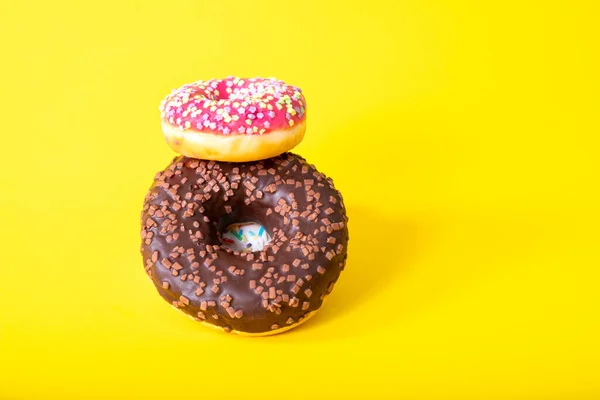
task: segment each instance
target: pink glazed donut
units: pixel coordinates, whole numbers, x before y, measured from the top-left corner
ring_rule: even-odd
[[[306,105],[304,97],[300,89],[275,79],[227,77],[229,78],[194,82],[176,89],[163,100],[160,106],[163,133],[168,144],[174,151],[185,156],[201,159],[236,162],[254,161],[274,157],[290,150],[300,143],[304,136],[306,121]]]

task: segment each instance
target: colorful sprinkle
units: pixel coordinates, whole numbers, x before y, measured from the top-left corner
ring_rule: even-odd
[[[265,230],[263,226],[257,223],[251,222],[244,223],[235,223],[227,227],[221,236],[221,240],[224,245],[236,251],[258,251],[263,250],[264,246],[270,242],[271,238]]]
[[[286,129],[305,120],[305,101],[300,89],[273,78],[266,79],[260,78],[243,79],[236,77],[194,82],[183,86],[175,90],[162,101],[159,109],[163,120],[184,130],[195,130],[209,133],[226,135],[233,134],[263,134],[275,130]]]

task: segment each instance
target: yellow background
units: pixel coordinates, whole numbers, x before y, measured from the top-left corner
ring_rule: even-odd
[[[596,1],[250,1],[113,1],[1,1],[0,6],[0,138],[0,398],[283,398],[287,399],[403,397],[409,399],[600,399],[599,110],[598,9]],[[296,150],[333,178],[347,201],[351,234],[349,263],[327,305],[307,325],[277,337],[250,339],[225,335],[197,325],[169,307],[156,293],[144,273],[140,256],[138,220],[143,198],[154,176],[173,156],[161,137],[157,106],[164,95],[185,82],[229,75],[274,76],[303,88],[308,102],[308,135]]]

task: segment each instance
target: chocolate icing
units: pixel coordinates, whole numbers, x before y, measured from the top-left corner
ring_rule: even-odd
[[[255,162],[237,163],[207,161],[179,156],[163,171],[157,174],[145,200],[142,216],[142,253],[147,272],[162,297],[174,306],[197,319],[222,327],[226,331],[262,333],[296,324],[321,306],[323,299],[332,289],[345,265],[348,237],[347,218],[341,194],[334,187],[333,182],[298,155],[287,153],[280,156]],[[250,220],[260,222],[273,238],[261,252],[239,253],[220,245],[220,233],[230,223]]]

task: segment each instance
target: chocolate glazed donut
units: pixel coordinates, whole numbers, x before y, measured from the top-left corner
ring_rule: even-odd
[[[236,163],[206,161],[179,156],[166,169],[156,175],[152,186],[146,197],[141,220],[142,253],[146,271],[162,297],[175,307],[196,319],[235,333],[262,335],[278,333],[298,325],[320,308],[324,299],[331,291],[345,265],[348,238],[347,218],[341,194],[334,187],[333,182],[298,155],[287,153],[280,156],[256,162]],[[254,221],[263,225],[273,239],[260,251],[239,253],[221,244],[220,235],[229,224],[242,221]]]

